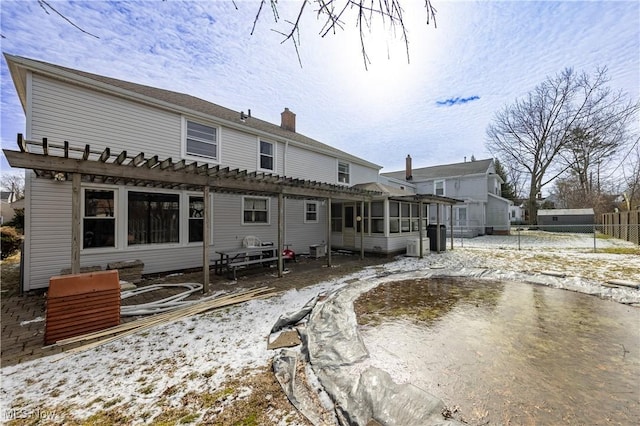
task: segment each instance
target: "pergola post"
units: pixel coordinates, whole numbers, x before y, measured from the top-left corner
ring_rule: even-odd
[[[360,215],[358,216],[360,219],[360,260],[364,260],[365,253],[364,248],[364,214],[365,208],[364,210],[365,205],[364,201],[361,201]]]
[[[441,214],[440,210],[441,208],[441,204],[437,203],[436,204],[436,208],[437,212],[436,217],[437,215],[436,226],[436,246],[437,244],[436,253],[440,253],[441,236],[440,229],[441,221],[440,223],[441,218]]]
[[[284,197],[281,191],[278,195],[278,226],[277,247],[278,269],[278,277],[282,277],[284,268],[282,255],[284,247]]]
[[[329,196],[327,199],[327,208],[326,212],[327,220],[327,254],[327,266],[330,267],[332,266],[331,259],[331,232],[332,234],[331,227],[331,212],[332,200]]]
[[[209,292],[210,274],[209,264],[210,250],[210,189],[208,185],[203,187],[203,202],[204,206],[203,225],[203,293],[205,294]]]
[[[423,237],[424,233],[423,224],[423,205],[422,201],[419,201],[419,227],[418,225],[419,231],[419,257],[421,260],[424,256],[423,255]]]
[[[453,226],[454,222],[453,215],[453,204],[451,204],[450,207],[450,218],[451,238],[451,250],[453,250],[454,246],[454,230]],[[463,232],[462,229],[461,232]]]
[[[71,256],[71,274],[78,274],[80,271],[80,252],[82,241],[81,234],[81,226],[80,222],[81,214],[81,173],[72,173],[72,231],[71,235],[72,239]]]

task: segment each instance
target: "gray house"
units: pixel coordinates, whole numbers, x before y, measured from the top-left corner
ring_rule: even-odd
[[[393,254],[406,249],[407,239],[417,237],[429,222],[421,208],[427,205],[450,205],[455,201],[444,196],[417,197],[414,184],[401,191],[380,185],[380,166],[296,132],[296,115],[285,107],[279,124],[269,123],[247,113],[232,110],[189,95],[133,83],[5,53],[5,58],[26,117],[25,136],[18,139],[20,151],[4,150],[10,165],[27,169],[25,180],[25,201],[24,290],[48,287],[49,279],[67,267],[102,266],[115,262],[138,259],[144,263],[144,274],[203,267],[208,253],[239,248],[247,237],[288,246],[299,254],[316,245]]]
[[[407,156],[405,171],[382,173],[380,174],[388,180],[388,184],[401,187],[412,187],[418,194],[431,194],[448,197],[460,200],[452,209],[454,234],[470,237],[491,233],[507,234],[510,230],[510,208],[512,202],[501,197],[501,186],[504,182],[496,173],[493,159],[475,160],[458,163],[419,168],[413,168],[411,156]],[[451,221],[450,210],[440,211],[441,216],[448,225]],[[437,215],[437,208],[433,205],[429,212],[429,220],[434,223]]]
[[[595,214],[593,208],[586,208],[582,209],[538,209],[537,222],[541,230],[553,232],[593,232],[592,226],[595,222]]]

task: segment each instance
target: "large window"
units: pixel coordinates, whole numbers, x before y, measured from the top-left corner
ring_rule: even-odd
[[[218,152],[217,129],[213,127],[190,121],[187,121],[186,148],[186,153],[189,155],[204,157],[217,160],[218,158]]]
[[[180,220],[179,195],[175,194],[153,193],[138,192],[130,191],[128,195],[128,245],[174,243],[179,242],[179,230]]]
[[[305,212],[304,223],[317,223],[318,221],[318,203],[315,201],[305,201]]]
[[[340,161],[338,163],[338,182],[341,183],[349,184],[350,182],[350,167],[349,163],[348,163]]]
[[[115,191],[111,190],[105,190],[85,189],[84,194],[83,225],[83,248],[115,247]]]
[[[269,224],[269,198],[263,198],[243,197],[243,224]]]
[[[274,171],[274,154],[275,152],[273,143],[267,142],[261,140],[259,143],[260,150],[259,155],[259,168],[263,170]]]
[[[384,233],[384,202],[380,201],[371,202],[371,233]]]
[[[189,242],[203,242],[204,208],[204,198],[196,196],[189,196]]]
[[[417,203],[400,202],[390,201],[389,204],[389,219],[390,233],[406,233],[414,231],[418,231],[419,214],[419,208]]]

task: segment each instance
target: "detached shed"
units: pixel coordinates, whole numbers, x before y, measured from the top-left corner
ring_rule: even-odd
[[[586,208],[584,209],[539,209],[537,217],[537,222],[541,230],[553,232],[592,232],[595,216],[593,208]]]

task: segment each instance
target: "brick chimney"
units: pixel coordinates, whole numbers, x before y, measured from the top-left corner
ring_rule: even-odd
[[[286,107],[281,114],[281,128],[292,132],[296,132],[296,114],[292,112]]]
[[[412,180],[412,160],[410,156],[411,155],[407,155],[406,160],[406,179],[407,181]]]

